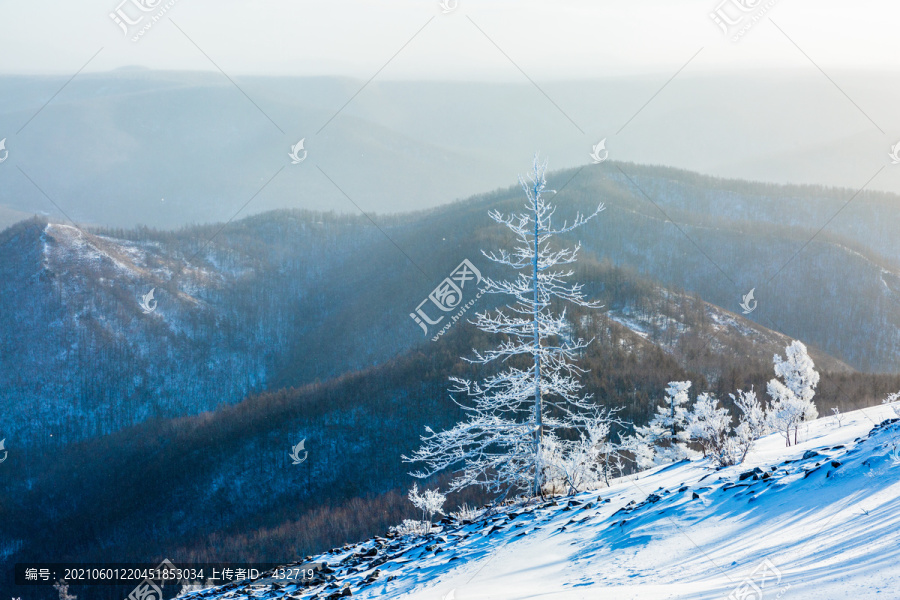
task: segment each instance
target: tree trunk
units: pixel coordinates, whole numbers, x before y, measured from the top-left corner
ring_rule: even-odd
[[[538,316],[539,311],[538,276],[539,233],[538,222],[538,212],[535,208],[534,233],[533,280],[533,311],[534,353],[535,401],[534,412],[535,426],[534,437],[535,453],[534,496],[542,495],[542,483],[540,458],[542,438],[542,418],[541,375],[540,338]],[[536,205],[539,192],[537,182],[534,189]]]

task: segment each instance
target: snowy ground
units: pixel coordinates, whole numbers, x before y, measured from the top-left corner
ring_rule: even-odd
[[[462,526],[450,525],[418,540],[377,538],[315,557],[334,568],[327,583],[310,587],[262,582],[197,593],[191,598],[327,598],[352,593],[352,597],[430,600],[581,599],[714,599],[747,600],[776,599],[900,598],[900,450],[900,420],[881,423],[896,416],[889,407],[881,406],[847,414],[839,429],[831,416],[812,423],[799,445],[785,449],[783,438],[776,434],[759,441],[745,464],[716,471],[704,461],[677,463],[615,482],[610,488],[527,507],[514,506],[487,519]]]

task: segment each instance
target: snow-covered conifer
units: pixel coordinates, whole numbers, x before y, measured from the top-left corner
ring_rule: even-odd
[[[585,300],[581,284],[567,282],[580,247],[557,247],[552,241],[559,235],[566,234],[586,223],[603,209],[602,205],[591,215],[576,214],[573,221],[553,226],[554,206],[546,200],[546,164],[535,159],[529,178],[520,180],[526,196],[524,213],[507,215],[492,210],[488,216],[511,231],[517,242],[513,249],[482,253],[487,259],[519,272],[517,278],[509,280],[482,279],[485,293],[509,295],[513,300],[505,309],[477,314],[474,323],[480,330],[503,336],[496,348],[475,354],[470,363],[501,363],[507,368],[478,382],[452,377],[454,400],[468,412],[468,418],[451,429],[437,433],[427,427],[422,446],[406,461],[424,463],[426,468],[412,474],[421,478],[451,467],[458,474],[450,484],[451,492],[475,484],[500,493],[529,490],[534,495],[543,494],[543,445],[546,434],[578,427],[575,416],[592,408],[577,377],[584,372],[573,362],[589,342],[572,338],[564,309],[560,315],[553,311],[560,301],[594,309],[599,305]]]

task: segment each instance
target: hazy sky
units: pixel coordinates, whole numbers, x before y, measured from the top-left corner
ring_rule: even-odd
[[[805,183],[900,192],[900,164],[893,158],[900,144],[899,0],[441,0],[247,0],[44,0],[40,2],[0,1],[0,74],[55,74],[59,80],[0,79],[0,136],[10,159],[0,171],[0,225],[4,206],[21,215],[54,208],[14,166],[52,182],[76,218],[89,223],[112,218],[108,205],[117,209],[115,224],[151,223],[160,227],[228,219],[234,213],[218,209],[220,196],[241,207],[271,172],[290,164],[288,150],[302,138],[311,157],[305,168],[287,170],[247,211],[286,207],[357,210],[312,163],[338,178],[368,211],[387,212],[430,207],[511,183],[536,150],[553,157],[552,169],[588,165],[592,147],[604,139],[611,158],[758,181]],[[145,88],[143,77],[74,78],[75,86],[59,85],[77,73],[104,73],[125,67],[212,72],[211,76],[171,78],[193,89]],[[360,81],[254,81],[233,90],[227,79],[248,75],[344,75]],[[380,86],[382,81],[427,79],[514,82],[516,86]],[[226,120],[231,138],[220,139]],[[165,106],[166,120],[154,120]]]
[[[695,72],[706,70],[811,66],[785,34],[822,68],[900,69],[897,35],[900,5],[896,0],[706,0],[537,1],[533,0],[445,0],[456,9],[444,15],[438,0],[381,0],[369,2],[338,0],[245,1],[221,0],[48,0],[35,2],[0,1],[0,73],[74,73],[102,48],[84,71],[103,71],[131,65],[162,69],[215,70],[210,59],[229,74],[338,74],[367,79],[389,62],[378,78],[483,79],[521,81],[524,77],[510,59],[532,78],[586,78],[648,71],[674,72],[701,48],[705,49],[688,67]],[[108,15],[118,8],[132,19],[144,14],[143,22],[131,28],[130,36],[168,4],[173,6],[139,41],[133,43]],[[718,7],[726,18],[747,20],[762,11],[758,21],[738,42],[730,41],[709,17]],[[134,5],[143,2],[154,9],[143,13]],[[743,14],[737,6],[742,2],[755,8]]]

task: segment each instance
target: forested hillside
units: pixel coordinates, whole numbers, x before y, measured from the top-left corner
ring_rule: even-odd
[[[494,272],[479,250],[497,247],[505,241],[485,216],[489,208],[507,209],[519,200],[512,188],[430,211],[375,219],[308,212],[275,211],[230,223],[163,232],[149,229],[84,231],[68,225],[29,220],[0,233],[0,331],[1,405],[14,415],[34,415],[42,428],[25,427],[26,419],[10,419],[2,433],[24,446],[39,440],[62,443],[113,431],[151,417],[176,417],[239,401],[248,393],[301,385],[387,361],[407,349],[432,343],[408,315],[465,258],[490,277]],[[584,234],[584,270],[598,264],[598,274],[620,267],[612,281],[601,281],[592,273],[580,273],[591,293],[614,311],[608,316],[645,329],[651,340],[668,344],[677,329],[652,316],[684,300],[660,300],[648,311],[645,297],[616,282],[647,278],[678,294],[681,290],[738,313],[742,296],[753,287],[759,307],[745,318],[812,345],[861,371],[891,371],[900,368],[900,284],[897,261],[895,196],[865,193],[817,236],[816,231],[850,193],[846,190],[786,187],[717,180],[670,169],[606,164],[557,174],[550,183],[559,188],[560,211],[585,210],[603,201],[608,207]],[[144,315],[139,300],[152,289],[158,307]],[[489,308],[494,297],[480,297],[473,310]],[[628,320],[634,311],[645,313],[643,326]],[[748,343],[735,335],[731,344]]]
[[[397,458],[416,447],[424,426],[445,427],[461,418],[460,409],[446,396],[447,375],[470,376],[476,372],[457,358],[488,342],[483,334],[465,324],[425,351],[418,350],[376,366],[326,382],[254,395],[235,405],[189,417],[154,419],[114,434],[66,446],[65,451],[12,454],[0,476],[0,481],[9,491],[0,504],[0,528],[8,560],[136,560],[165,555],[175,560],[199,562],[221,560],[283,561],[377,533],[413,514],[404,497],[395,490],[409,486],[408,467]],[[603,319],[576,329],[578,335],[595,334],[598,338],[584,358],[587,386],[604,406],[624,406],[623,417],[641,424],[649,420],[668,380],[693,378],[697,390],[713,391],[720,399],[739,387],[762,389],[771,374],[770,364],[737,361],[717,385],[704,381],[703,375],[678,365],[692,352],[671,354],[616,321]],[[872,404],[900,386],[900,376],[876,376],[846,373],[824,373],[816,399],[822,413],[834,405],[846,410]],[[310,455],[302,465],[292,465],[287,451],[302,438]],[[487,497],[474,493],[451,501],[481,501]],[[686,323],[700,327],[687,312]]]
[[[485,335],[465,323],[451,330],[439,343],[407,352],[382,364],[324,382],[252,395],[239,403],[192,416],[169,419],[154,418],[112,434],[67,445],[62,453],[49,450],[11,454],[0,480],[9,491],[0,504],[0,534],[9,541],[3,553],[11,560],[133,560],[164,555],[185,561],[233,560],[283,561],[382,531],[412,513],[403,495],[395,491],[409,486],[408,466],[397,459],[417,446],[424,426],[445,427],[461,418],[461,410],[446,395],[448,375],[473,376],[478,370],[458,359],[490,342]],[[724,400],[737,387],[763,389],[771,374],[770,357],[753,355],[753,342],[726,349],[731,340],[726,314],[694,298],[664,294],[669,306],[659,314],[680,317],[680,324],[649,334],[626,327],[607,315],[574,314],[574,335],[596,338],[583,359],[586,387],[607,407],[623,406],[622,417],[644,424],[653,413],[668,380],[693,379],[697,390],[711,391]],[[845,410],[874,403],[900,386],[900,376],[876,376],[854,373],[832,359],[819,355],[819,364],[840,370],[823,374],[816,400],[822,412],[835,405]],[[628,319],[638,320],[656,309],[664,296],[652,296],[655,286],[613,269],[593,274],[613,305],[635,297]],[[288,450],[302,438],[310,455],[301,465],[291,465]],[[770,352],[788,338],[760,329],[758,339]],[[706,363],[727,373],[713,383],[699,370]],[[482,501],[485,496],[474,493],[451,501]],[[674,342],[672,330],[682,331],[681,342]]]

